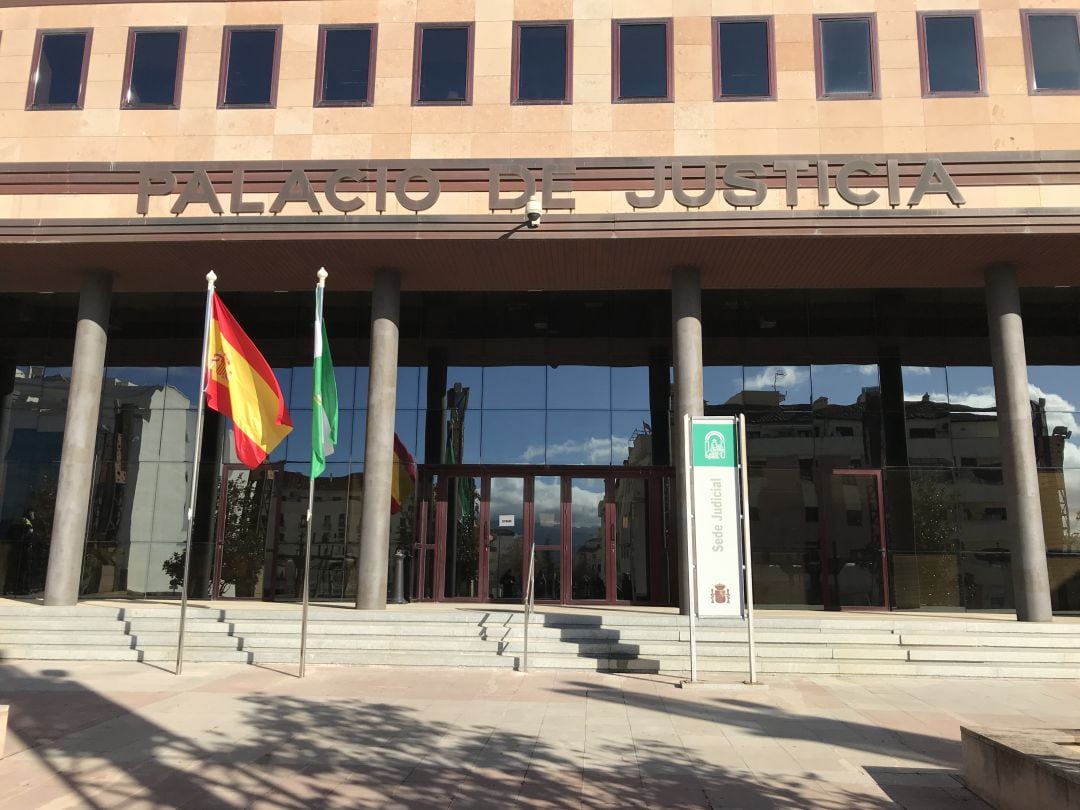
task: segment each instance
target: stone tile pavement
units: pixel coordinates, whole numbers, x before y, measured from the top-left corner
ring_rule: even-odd
[[[262,808],[641,808],[908,808],[920,810],[985,808],[958,780],[960,723],[1020,727],[1080,727],[1080,681],[993,681],[972,679],[773,677],[762,688],[736,684],[678,690],[669,679],[560,672],[525,675],[497,670],[313,667],[301,681],[288,670],[224,664],[187,664],[182,679],[148,665],[126,663],[11,662],[0,665],[0,703],[11,704],[10,731],[0,764],[0,808]]]

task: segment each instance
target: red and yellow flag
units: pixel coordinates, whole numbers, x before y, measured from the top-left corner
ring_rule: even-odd
[[[394,441],[394,462],[391,497],[391,514],[395,514],[401,511],[403,505],[414,492],[417,473],[417,468],[414,460],[395,432]]]
[[[215,292],[212,298],[212,318],[209,332],[206,385],[207,406],[231,418],[234,424],[235,447],[239,460],[251,469],[257,468],[293,428],[280,387],[268,363],[223,304]]]

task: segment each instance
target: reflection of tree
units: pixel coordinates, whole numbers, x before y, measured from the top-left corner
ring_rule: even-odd
[[[954,563],[955,557],[926,557],[925,554],[956,554],[959,550],[959,532],[955,515],[956,505],[955,496],[947,473],[937,475],[931,474],[913,476],[911,484],[915,547],[920,556],[919,573],[920,603],[927,605],[954,604],[957,597],[957,571]]]
[[[228,595],[228,588],[232,585],[236,597],[253,597],[265,563],[267,529],[273,492],[273,478],[265,472],[246,474],[243,479],[231,476],[227,479],[224,515],[224,545],[221,564],[219,597]],[[170,579],[170,588],[175,589],[183,586],[184,552],[177,552],[162,564],[162,570]]]

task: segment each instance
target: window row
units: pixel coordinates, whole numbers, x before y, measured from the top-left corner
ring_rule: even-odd
[[[928,96],[983,95],[986,85],[979,12],[922,12],[917,17],[923,95]],[[815,15],[814,44],[817,91],[819,98],[877,98],[880,90],[875,14]],[[719,18],[712,20],[714,93],[717,100],[776,99],[775,41],[772,16]],[[660,102],[672,100],[673,66],[672,19],[612,21],[612,102]],[[518,104],[566,104],[572,101],[573,22],[567,21],[515,23],[512,42],[511,101]],[[416,25],[412,102],[423,105],[469,105],[473,99],[473,23],[424,23]],[[365,106],[373,104],[377,25],[323,25],[318,31],[315,106]],[[240,26],[224,28],[218,98],[219,107],[275,107],[282,26]],[[124,108],[177,108],[180,102],[186,28],[134,28],[129,32],[121,104]],[[1022,11],[1023,36],[1030,93],[1080,93],[1080,17],[1077,13]],[[92,35],[91,30],[51,30],[38,33],[27,101],[28,109],[79,109],[83,105]]]

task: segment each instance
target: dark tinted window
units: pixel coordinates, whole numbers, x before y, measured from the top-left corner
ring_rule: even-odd
[[[234,30],[230,34],[224,103],[228,105],[266,105],[272,102],[273,77],[277,43],[277,31],[273,29]]]
[[[418,89],[418,100],[425,102],[464,102],[468,100],[469,29],[465,27],[441,28],[424,28],[421,35],[420,70]]]
[[[971,16],[951,16],[947,17],[925,17],[924,22],[925,48],[928,91],[937,93],[978,92],[981,88],[975,18]]]
[[[34,106],[53,106],[78,107],[87,32],[69,33],[45,34],[42,38],[35,82]]]
[[[1028,22],[1035,88],[1046,90],[1080,90],[1080,38],[1078,38],[1077,19],[1075,15],[1036,14],[1029,17]]]
[[[770,92],[769,38],[768,23],[763,20],[756,21],[718,22],[718,37],[720,88],[720,96],[768,96]]]
[[[325,102],[363,102],[369,99],[372,30],[368,28],[326,29],[324,43],[322,84],[320,90],[321,100]]]
[[[176,88],[181,35],[179,31],[161,32],[135,32],[129,83],[125,104],[129,106],[170,106],[176,103]]]
[[[517,99],[525,101],[558,101],[567,99],[567,27],[563,25],[530,26],[521,26],[519,34]]]
[[[866,19],[830,19],[820,21],[820,36],[822,80],[822,89],[825,94],[869,94],[874,92],[870,20]]]
[[[668,94],[667,26],[662,23],[624,24],[619,26],[618,97],[623,99],[644,98],[666,98]]]

